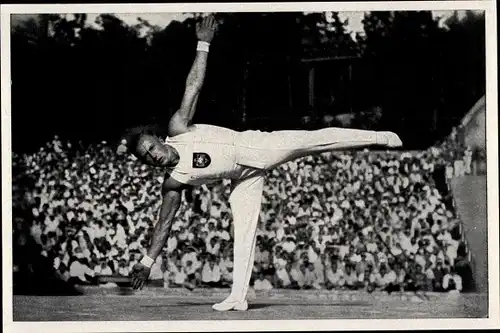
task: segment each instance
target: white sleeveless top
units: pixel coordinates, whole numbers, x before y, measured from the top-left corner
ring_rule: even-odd
[[[237,168],[236,159],[236,151],[235,142],[238,132],[229,129],[210,125],[198,124],[193,126],[191,131],[172,137],[167,137],[165,144],[171,146],[177,150],[179,154],[179,163],[174,167],[166,168],[172,178],[184,184],[193,185],[199,185],[211,183],[227,178],[232,178],[233,173],[235,173]]]

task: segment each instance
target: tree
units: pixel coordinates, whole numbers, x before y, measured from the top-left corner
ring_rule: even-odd
[[[427,11],[366,13],[363,23],[366,32],[353,37],[347,30],[347,21],[341,19],[338,13],[216,13],[222,24],[212,46],[206,80],[199,102],[195,121],[242,129],[253,127],[270,130],[301,126],[298,120],[308,112],[308,72],[301,60],[324,57],[334,59],[330,64],[317,67],[315,105],[319,113],[333,109],[335,114],[355,111],[369,110],[381,106],[375,115],[356,117],[374,123],[382,114],[381,127],[401,133],[408,148],[430,144],[449,129],[485,91],[485,36],[484,13],[468,12],[462,17],[457,14],[443,23]],[[36,145],[56,133],[65,138],[82,139],[86,141],[118,139],[123,128],[146,123],[166,124],[181,101],[186,77],[195,54],[195,24],[202,14],[196,13],[182,21],[173,21],[163,29],[142,19],[130,26],[111,14],[98,15],[96,22],[89,22],[86,14],[13,16],[12,45],[12,124],[15,150],[22,145]],[[34,141],[22,140],[26,133],[38,138]]]
[[[447,59],[443,75],[446,81],[443,87],[443,106],[441,118],[442,125],[449,134],[452,126],[457,125],[465,114],[486,92],[486,68],[485,17],[483,12],[466,11],[462,18],[457,11],[444,22],[446,30],[445,38],[443,44],[443,51],[442,58]]]
[[[351,35],[347,30],[348,20],[342,21],[338,12],[326,12],[322,13],[311,13],[300,17],[300,21],[302,33],[302,44],[304,48],[304,55],[311,57],[338,57],[353,56],[358,54],[358,45]]]
[[[367,13],[363,21],[365,32],[365,36],[358,36],[358,41],[364,58],[367,62],[364,73],[368,83],[362,88],[370,98],[378,99],[383,109],[383,120],[386,127],[404,134],[402,139],[411,146],[428,145],[443,136],[446,131],[443,120],[449,100],[446,96],[446,91],[457,93],[456,84],[450,80],[451,72],[458,70],[452,64],[459,60],[462,64],[481,60],[481,54],[465,54],[468,61],[457,55],[456,48],[459,44],[463,44],[467,39],[463,31],[468,31],[471,35],[478,36],[485,35],[479,29],[473,32],[471,28],[459,23],[463,29],[459,38],[452,38],[451,29],[445,29],[431,13],[426,11],[408,11],[406,12],[377,12]],[[454,108],[456,114],[463,114],[465,109]],[[467,96],[471,96],[470,89],[467,93],[464,88],[462,92]],[[477,66],[478,73],[484,73],[484,69]],[[476,79],[477,87],[481,86]],[[421,137],[426,138],[424,143]],[[479,38],[478,45],[482,43]],[[448,111],[446,118],[450,116]]]

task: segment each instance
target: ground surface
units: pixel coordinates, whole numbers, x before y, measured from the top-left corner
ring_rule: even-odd
[[[117,289],[111,290],[89,290],[82,296],[14,296],[13,303],[14,321],[102,321],[167,320],[259,320],[332,319],[404,319],[427,318],[480,318],[487,317],[487,296],[478,294],[448,295],[427,294],[427,300],[410,295],[406,296],[391,296],[361,293],[343,293],[323,291],[274,291],[266,294],[258,293],[255,298],[249,302],[249,310],[245,312],[213,312],[211,305],[225,298],[227,291],[197,290],[193,292],[165,290],[160,288],[152,288],[138,293],[124,292]]]

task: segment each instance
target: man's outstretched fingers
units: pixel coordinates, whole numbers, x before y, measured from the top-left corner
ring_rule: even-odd
[[[136,290],[140,287],[139,286],[140,280],[136,278],[134,278],[133,281],[133,289]]]
[[[217,26],[217,22],[214,15],[212,14],[211,14],[206,18],[208,18],[207,22],[207,26],[212,29],[215,29]]]
[[[218,22],[214,15],[212,15],[212,25],[213,29],[216,29],[218,26]]]
[[[136,289],[136,279],[134,278],[132,278],[132,287],[135,291]]]

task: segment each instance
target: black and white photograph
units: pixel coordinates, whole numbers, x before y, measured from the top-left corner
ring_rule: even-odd
[[[496,4],[489,1],[461,2],[428,2],[232,4],[26,5],[2,6],[2,202],[4,329],[9,332],[160,331],[343,329],[499,328],[498,141]]]

